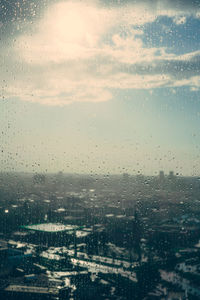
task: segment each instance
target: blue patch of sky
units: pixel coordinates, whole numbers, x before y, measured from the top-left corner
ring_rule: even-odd
[[[173,145],[177,147],[182,146],[186,147],[194,142],[194,135],[196,142],[200,143],[200,136],[198,128],[200,128],[200,102],[198,99],[198,92],[192,92],[186,87],[172,89],[166,88],[158,89],[154,89],[152,93],[148,91],[142,91],[126,92],[126,101],[124,101],[125,94],[121,94],[121,111],[125,111],[127,121],[130,125],[129,129],[131,130],[134,124],[136,131],[140,132],[145,139],[151,136],[154,137],[154,142],[170,145]],[[136,123],[133,122],[135,118]]]
[[[159,144],[166,141],[176,144],[186,144],[193,139],[193,134],[200,140],[199,130],[200,126],[200,103],[198,96],[199,92],[192,92],[187,88],[182,88],[168,89],[170,88],[154,89],[152,93],[144,90],[132,90],[115,91],[113,100],[107,102],[97,103],[75,103],[65,107],[55,107],[41,106],[37,104],[26,103],[19,101],[8,102],[1,105],[5,113],[5,117],[9,114],[8,120],[2,117],[2,125],[9,122],[11,126],[10,130],[14,133],[18,132],[23,135],[26,132],[34,132],[38,134],[45,135],[51,134],[52,138],[58,135],[62,136],[77,135],[89,136],[94,139],[119,140],[136,136],[141,135],[143,139],[148,139],[152,134]]]
[[[156,21],[144,25],[143,28],[144,33],[141,37],[143,41],[144,47],[166,47],[169,53],[173,53],[179,55],[190,52],[199,50],[200,40],[200,19],[195,18],[191,17],[188,17],[186,23],[178,25],[172,20],[174,19],[164,16],[166,17],[158,17]]]

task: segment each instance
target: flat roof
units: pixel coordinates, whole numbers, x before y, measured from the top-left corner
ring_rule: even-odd
[[[58,290],[54,288],[49,288],[33,286],[14,285],[13,285],[8,285],[4,290],[8,292],[29,293],[46,294],[58,294]]]
[[[82,228],[82,226],[70,225],[66,225],[58,223],[44,223],[42,224],[37,224],[22,226],[21,227],[25,229],[30,230],[38,231],[52,233],[60,232],[71,231]]]

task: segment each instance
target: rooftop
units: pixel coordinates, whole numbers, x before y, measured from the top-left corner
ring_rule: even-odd
[[[29,230],[30,230],[45,232],[51,233],[60,232],[70,231],[81,228],[79,227],[81,226],[70,225],[66,225],[58,223],[44,223],[42,224],[38,224],[22,226],[22,228]]]
[[[48,288],[32,286],[13,285],[10,285],[5,288],[5,291],[12,292],[30,293],[45,294],[58,294],[58,290],[54,288]]]

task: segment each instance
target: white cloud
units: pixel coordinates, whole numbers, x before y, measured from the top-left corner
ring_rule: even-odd
[[[32,35],[24,35],[18,39],[16,45],[19,51],[27,63],[31,63],[42,64],[52,62],[57,63],[71,59],[90,58],[102,50],[102,40],[110,30],[127,31],[133,35],[138,34],[142,34],[142,30],[133,30],[131,25],[141,25],[147,22],[152,22],[156,19],[156,15],[149,12],[140,7],[127,7],[111,9],[112,8],[102,8],[95,2],[73,2],[69,1],[56,4],[49,9],[48,12],[36,28],[36,33]],[[140,40],[135,41],[131,41],[120,39],[118,33],[112,37],[117,47],[117,35],[119,43],[135,42],[134,46],[138,43],[140,43]]]
[[[196,91],[200,90],[200,76],[194,76],[188,79],[177,80],[174,84],[174,86],[178,87],[183,86],[189,86],[191,90],[192,91]]]
[[[6,79],[8,83],[4,93],[8,97],[17,97],[22,100],[36,102],[48,105],[63,105],[75,102],[92,102],[107,101],[111,99],[114,89],[151,89],[163,87],[190,86],[193,90],[200,86],[199,77],[195,75],[199,53],[195,52],[186,55],[178,56],[171,54],[167,54],[165,48],[145,48],[140,37],[143,33],[140,26],[138,30],[133,30],[132,25],[141,25],[147,22],[153,22],[156,18],[155,12],[151,11],[147,12],[146,8],[140,5],[136,6],[130,4],[123,7],[109,8],[100,6],[98,2],[79,2],[69,1],[59,3],[51,7],[35,29],[32,35],[25,34],[17,38],[15,49],[15,57],[18,57],[18,62],[13,65],[9,64],[9,56],[7,63],[10,67],[10,77]],[[185,21],[184,16],[180,16],[175,22]],[[4,75],[9,77],[5,70]],[[165,13],[160,9],[160,14]]]

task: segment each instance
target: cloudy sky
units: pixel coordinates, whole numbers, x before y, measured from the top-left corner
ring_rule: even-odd
[[[56,172],[60,170],[67,172],[96,173],[120,173],[124,172],[150,174],[155,174],[162,169],[166,171],[172,170],[183,175],[200,175],[200,48],[200,1],[172,0],[121,1],[113,0],[64,1],[54,0],[0,0],[0,56],[1,60],[0,77],[1,102],[0,107],[1,145],[1,171]]]

